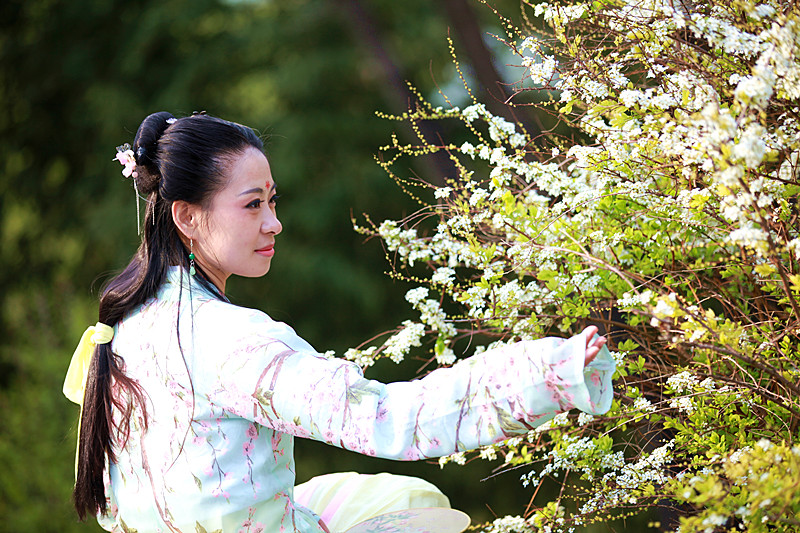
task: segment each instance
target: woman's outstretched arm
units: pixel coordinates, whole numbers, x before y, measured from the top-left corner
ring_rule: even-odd
[[[437,369],[421,379],[387,384],[365,379],[357,365],[340,359],[328,359],[311,350],[297,348],[305,344],[300,338],[296,343],[283,335],[261,337],[258,344],[228,356],[220,368],[220,386],[208,399],[224,409],[278,431],[319,440],[364,454],[403,460],[413,460],[444,455],[500,441],[526,432],[562,412],[576,407],[588,413],[599,414],[609,409],[612,394],[610,380],[614,370],[614,362],[594,326],[570,339],[548,338],[513,344],[466,359],[449,368]]]

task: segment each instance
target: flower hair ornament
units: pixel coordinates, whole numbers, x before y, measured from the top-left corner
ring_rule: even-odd
[[[137,233],[141,235],[140,210],[139,199],[142,198],[138,190],[136,183],[136,179],[138,175],[136,171],[136,158],[130,144],[126,143],[115,148],[117,152],[114,160],[119,161],[123,166],[122,173],[124,177],[132,179],[136,197],[137,227]]]

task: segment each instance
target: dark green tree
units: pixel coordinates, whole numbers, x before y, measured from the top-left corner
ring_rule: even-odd
[[[374,116],[376,110],[399,112],[414,103],[403,82],[410,79],[426,94],[452,76],[445,37],[453,14],[424,2],[294,0],[290,1],[144,0],[118,1],[10,0],[0,5],[0,416],[0,532],[62,532],[97,529],[95,525],[77,525],[70,503],[77,408],[61,396],[61,385],[73,348],[83,329],[96,321],[96,300],[103,281],[125,264],[137,245],[135,195],[113,158],[115,146],[131,140],[142,117],[160,109],[183,115],[202,110],[256,127],[268,137],[267,150],[282,198],[278,210],[284,224],[272,273],[263,280],[236,280],[228,289],[234,302],[264,309],[277,319],[287,321],[320,350],[342,350],[381,332],[407,311],[392,307],[406,288],[383,274],[389,268],[381,248],[351,231],[351,216],[364,212],[396,219],[415,207],[372,160],[380,144],[388,141],[395,125]],[[436,467],[363,462],[353,454],[323,453],[300,446],[300,478],[338,469],[420,471],[444,487],[456,506],[470,510],[460,500],[481,489],[447,481]],[[414,377],[417,368],[377,368],[368,375],[385,379]],[[437,168],[442,176],[447,166],[432,161],[419,163]]]

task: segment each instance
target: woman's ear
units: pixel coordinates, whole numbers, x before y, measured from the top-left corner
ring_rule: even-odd
[[[180,232],[186,238],[194,238],[195,233],[199,225],[200,208],[196,205],[180,200],[173,202],[171,206],[171,212],[174,223]]]

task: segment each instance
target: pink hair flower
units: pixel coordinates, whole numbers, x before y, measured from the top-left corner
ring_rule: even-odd
[[[136,163],[134,153],[129,144],[124,144],[124,145],[117,147],[117,153],[114,159],[120,162],[124,167],[122,171],[123,176],[127,178],[132,177],[130,176],[136,177],[135,172]]]

